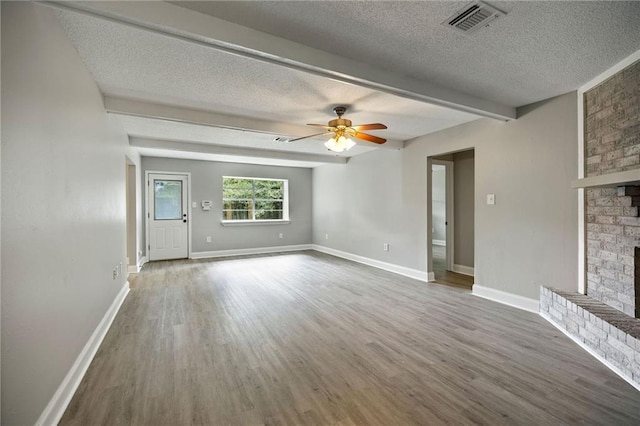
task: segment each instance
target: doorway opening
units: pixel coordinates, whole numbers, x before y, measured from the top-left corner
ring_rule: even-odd
[[[431,281],[470,289],[474,281],[474,205],[475,201],[474,188],[474,149],[428,158],[428,164],[430,175],[430,184],[428,188],[428,235],[429,275]]]
[[[135,164],[128,158],[126,158],[125,166],[126,186],[126,243],[127,273],[138,273],[138,266],[137,229],[137,199],[136,178],[137,174]]]
[[[436,278],[441,278],[445,272],[453,270],[453,249],[454,241],[452,237],[453,221],[453,173],[454,161],[433,160],[432,165],[432,236],[431,240],[432,246],[432,257],[433,271]]]

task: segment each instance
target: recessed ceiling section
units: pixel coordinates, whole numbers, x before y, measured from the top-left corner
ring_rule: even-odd
[[[210,47],[122,24],[70,11],[56,11],[60,22],[104,93],[109,96],[134,99],[157,103],[300,125],[308,123],[324,123],[335,117],[331,109],[337,105],[350,105],[347,117],[355,123],[383,122],[389,127],[382,136],[391,140],[405,140],[477,119],[477,115],[453,110],[330,79],[313,74],[216,50]],[[306,136],[302,133],[286,136]],[[315,133],[311,127],[308,134]]]
[[[328,164],[323,161],[305,161],[279,158],[281,159],[267,158],[258,156],[202,153],[159,148],[136,147],[141,156],[192,160],[205,161],[230,162],[237,163],[288,167],[312,168]]]
[[[289,143],[274,141],[275,135],[250,131],[243,131],[171,121],[142,117],[137,117],[115,114],[111,114],[119,118],[125,130],[130,136],[148,139],[171,141],[240,148],[324,155],[334,158],[335,154],[328,151],[322,143],[330,137],[318,138],[311,138]],[[356,146],[345,153],[344,158],[373,150],[377,146],[364,142],[358,142]]]
[[[235,154],[255,149],[258,157],[286,155],[323,159],[332,158],[318,138],[288,144],[272,140],[277,136],[299,138],[317,132],[306,123],[324,123],[335,118],[332,109],[340,104],[350,107],[345,117],[356,124],[385,123],[389,128],[374,135],[390,140],[383,148],[401,149],[403,141],[468,122],[483,116],[507,120],[515,118],[515,107],[570,92],[637,50],[640,43],[640,2],[488,2],[507,14],[491,23],[491,30],[474,32],[472,36],[445,28],[441,23],[469,2],[326,2],[322,1],[192,2],[53,2],[40,3],[55,8],[60,23],[105,95],[107,111],[118,115],[129,135],[146,140],[139,148],[151,152],[150,141],[158,141],[157,150],[166,153],[184,143],[183,155],[196,155],[199,146],[211,156],[226,148]],[[347,155],[358,155],[380,147],[359,142]],[[110,98],[120,109],[108,108]],[[203,120],[183,119],[197,116]]]

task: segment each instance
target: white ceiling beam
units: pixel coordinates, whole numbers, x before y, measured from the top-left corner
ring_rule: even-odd
[[[420,80],[401,75],[341,56],[306,46],[302,44],[236,24],[165,2],[127,2],[91,1],[87,2],[40,2],[43,4],[68,10],[74,10],[210,47],[227,52],[308,72],[411,99],[502,120],[516,119],[516,112],[514,107],[504,105]]]
[[[153,103],[128,99],[105,96],[104,100],[105,108],[109,113],[132,116],[149,118],[214,127],[234,129],[251,132],[272,134],[287,137],[300,137],[310,134],[314,130],[306,126],[271,121],[220,113]],[[404,148],[404,142],[397,140],[389,140],[385,143],[377,147],[398,150]]]
[[[302,153],[286,151],[265,150],[252,148],[243,148],[218,145],[202,144],[186,142],[145,138],[137,137],[130,137],[129,142],[132,147],[158,149],[179,152],[185,152],[234,157],[243,157],[261,159],[274,159],[301,162],[331,164],[346,164],[349,158],[333,155],[326,155]]]
[[[271,121],[254,118],[193,109],[128,99],[105,96],[104,102],[107,112],[125,115],[150,118],[208,126],[271,134],[282,136],[300,137],[310,133],[313,129],[306,126]]]

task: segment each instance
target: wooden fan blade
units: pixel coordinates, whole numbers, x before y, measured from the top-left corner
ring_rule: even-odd
[[[358,132],[352,136],[366,141],[375,143],[380,144],[384,144],[386,141],[386,139],[375,136],[369,134]]]
[[[372,124],[367,124],[352,126],[355,130],[359,131],[372,130],[387,129],[387,126],[383,124],[379,123],[370,123]]]
[[[298,141],[304,139],[310,138],[312,137],[325,135],[333,133],[334,132],[321,132],[323,133],[314,134],[306,136],[288,140],[289,143],[292,142]]]

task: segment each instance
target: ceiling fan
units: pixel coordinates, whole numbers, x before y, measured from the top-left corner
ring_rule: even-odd
[[[339,152],[352,148],[356,144],[349,138],[351,137],[378,144],[384,144],[387,140],[383,138],[361,132],[365,130],[376,130],[387,129],[386,125],[379,123],[366,124],[353,126],[351,120],[342,118],[347,109],[347,106],[338,106],[333,109],[338,118],[329,121],[327,125],[317,124],[307,124],[310,126],[325,128],[324,132],[287,140],[287,142],[293,142],[304,139],[319,136],[332,134],[334,135],[324,144],[330,151]]]

